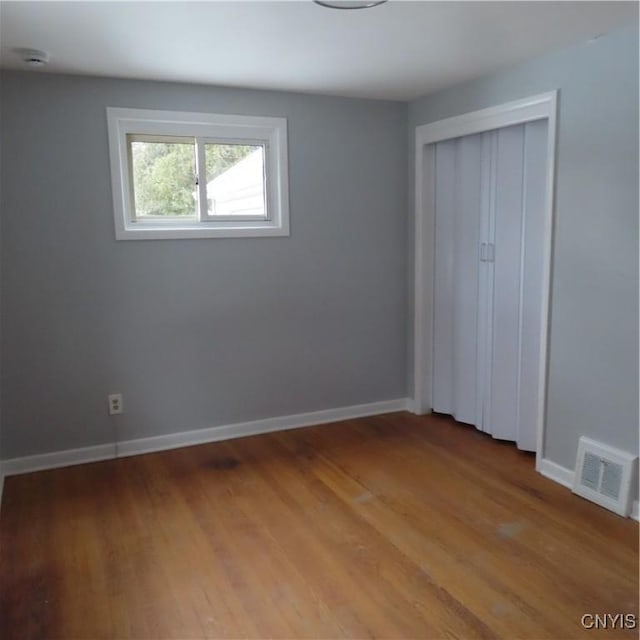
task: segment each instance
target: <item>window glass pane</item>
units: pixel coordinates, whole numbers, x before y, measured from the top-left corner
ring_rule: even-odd
[[[246,216],[266,218],[264,147],[260,145],[252,145],[205,143],[207,210],[209,216]]]
[[[139,219],[159,216],[164,217],[197,218],[197,198],[195,152],[195,142],[179,138],[164,137],[159,140],[149,140],[142,136],[129,135],[129,140],[131,151],[132,172],[134,193],[135,217]]]

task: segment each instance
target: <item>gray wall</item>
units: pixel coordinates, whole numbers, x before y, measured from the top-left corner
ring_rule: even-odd
[[[408,104],[409,155],[407,151],[407,106],[402,104],[183,85],[5,72],[1,78],[2,323],[2,456],[10,457],[113,441],[113,426],[126,439],[405,396],[412,349],[407,340],[407,292],[413,290],[412,229],[407,226],[406,177],[413,194],[413,133],[416,125],[558,88],[560,99],[546,450],[547,458],[573,468],[578,436],[584,434],[633,452],[638,444],[638,31],[627,29]],[[291,238],[124,242],[114,241],[105,113],[106,105],[286,116],[289,120]],[[115,421],[106,417],[106,394],[124,392],[126,413]]]
[[[550,460],[573,469],[579,436],[583,434],[633,453],[638,449],[638,29],[632,28],[615,32],[599,39],[535,60],[511,70],[484,78],[415,101],[409,104],[410,193],[413,193],[413,146],[415,126],[554,89],[560,89],[550,339],[547,421],[545,453]],[[411,255],[409,286],[412,294],[413,270]]]
[[[407,104],[159,83],[6,72],[2,76],[2,282],[4,307],[2,393],[3,418],[2,449],[4,458],[111,442],[116,423],[120,440],[402,397],[406,394]],[[289,238],[270,238],[115,242],[114,235],[105,106],[284,116],[288,117],[291,229]],[[125,414],[115,420],[106,415],[106,394],[118,391],[124,394]]]

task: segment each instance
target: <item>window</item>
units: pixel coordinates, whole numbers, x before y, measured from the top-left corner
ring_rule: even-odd
[[[285,236],[289,234],[286,120],[282,118],[107,108],[107,115],[111,162],[116,238],[120,240],[257,236]]]

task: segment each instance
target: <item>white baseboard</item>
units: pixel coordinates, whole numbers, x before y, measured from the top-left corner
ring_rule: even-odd
[[[182,432],[160,436],[125,441],[118,443],[118,456],[122,457],[236,438],[289,429],[311,426],[362,417],[406,410],[407,403],[406,398],[340,408],[259,420],[222,426]]]
[[[537,469],[542,475],[570,489],[573,487],[574,475],[574,471],[551,461],[547,459],[541,459],[537,465]],[[639,503],[636,499],[632,504],[630,517],[637,521],[639,520]]]
[[[557,464],[547,459],[541,459],[538,465],[538,470],[542,475],[570,489],[573,487],[574,471]]]
[[[116,444],[107,444],[10,459],[2,461],[2,473],[7,476],[68,466],[183,447],[283,430],[322,424],[344,420],[406,410],[408,405],[408,399],[398,399],[306,413],[188,431],[140,439],[121,441]]]
[[[115,458],[115,444],[104,444],[95,446],[67,450],[10,459],[2,460],[2,469],[5,476],[13,475],[62,467]]]

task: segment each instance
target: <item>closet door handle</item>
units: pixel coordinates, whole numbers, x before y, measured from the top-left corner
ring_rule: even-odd
[[[495,245],[491,243],[481,243],[480,248],[480,262],[495,262]]]

